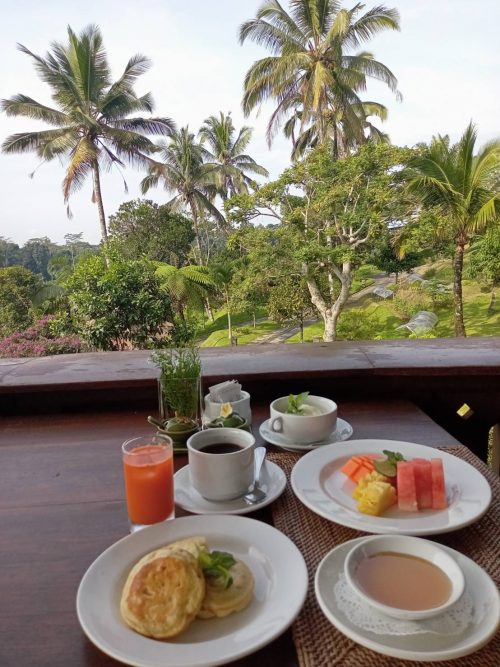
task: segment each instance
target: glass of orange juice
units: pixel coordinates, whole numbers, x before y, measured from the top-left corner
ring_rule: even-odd
[[[122,450],[127,507],[131,531],[134,532],[146,526],[175,517],[174,502],[173,479],[174,472],[172,440],[166,436],[153,435],[133,438],[123,443]]]

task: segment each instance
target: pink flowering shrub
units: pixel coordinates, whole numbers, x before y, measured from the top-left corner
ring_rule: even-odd
[[[37,357],[67,353],[76,353],[82,351],[82,343],[78,335],[57,336],[52,333],[50,327],[50,323],[54,316],[46,316],[37,321],[34,325],[23,331],[14,333],[0,341],[0,358]]]

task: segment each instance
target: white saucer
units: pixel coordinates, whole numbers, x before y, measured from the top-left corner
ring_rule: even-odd
[[[268,495],[260,502],[248,506],[242,497],[225,501],[211,501],[204,498],[191,486],[189,475],[189,465],[184,466],[174,474],[174,487],[175,503],[184,510],[197,514],[214,514],[237,515],[253,512],[268,505],[281,495],[286,485],[286,476],[283,470],[277,465],[266,459],[261,472],[260,487]]]
[[[318,447],[343,441],[349,439],[353,433],[353,428],[348,422],[338,417],[336,428],[325,440],[306,444],[294,440],[287,437],[280,433],[271,430],[269,426],[270,419],[263,422],[259,428],[259,432],[262,438],[267,442],[288,451],[307,451],[315,449]]]
[[[378,634],[362,629],[349,620],[338,607],[334,591],[334,587],[343,571],[345,558],[353,546],[365,538],[362,537],[345,543],[335,548],[326,555],[318,566],[315,576],[315,594],[320,607],[325,616],[338,630],[357,643],[381,654],[397,658],[419,661],[437,661],[454,659],[470,654],[485,645],[494,635],[499,625],[500,613],[500,597],[494,583],[487,573],[470,559],[450,548],[440,544],[440,548],[449,553],[457,562],[465,576],[465,590],[472,598],[475,610],[474,618],[465,631],[459,635],[445,636],[423,633],[402,636]]]

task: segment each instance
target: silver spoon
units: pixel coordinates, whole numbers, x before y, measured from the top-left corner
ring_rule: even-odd
[[[263,463],[267,452],[265,447],[257,447],[254,452],[254,464],[255,472],[254,481],[250,492],[243,496],[243,500],[250,505],[258,503],[265,499],[267,495],[259,486],[260,475]]]

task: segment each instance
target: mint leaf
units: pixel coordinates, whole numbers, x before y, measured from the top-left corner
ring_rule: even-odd
[[[383,450],[383,455],[384,453],[387,457],[388,462],[396,466],[397,462],[400,461],[405,461],[404,457],[401,453],[397,452],[393,452],[389,450]]]
[[[303,392],[297,395],[290,394],[288,400],[288,404],[287,413],[290,414],[298,414],[298,415],[302,414],[301,406],[305,401],[309,395],[309,391]]]
[[[217,577],[222,577],[225,581],[225,588],[229,588],[234,581],[229,573],[230,568],[234,566],[237,563],[232,554],[216,550],[211,552],[205,551],[201,551],[198,557],[199,563],[205,575]]]

